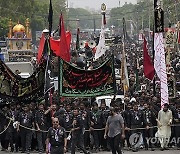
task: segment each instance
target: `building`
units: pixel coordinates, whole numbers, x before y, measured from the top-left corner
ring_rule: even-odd
[[[7,41],[7,52],[4,57],[5,57],[5,60],[6,66],[7,64],[14,73],[17,70],[22,73],[27,73],[32,74],[33,72],[32,58],[34,57],[34,53],[32,50],[31,44],[32,38],[29,18],[27,18],[25,22],[25,26],[23,25],[18,22],[15,26],[13,26],[11,18],[9,21],[9,31]]]

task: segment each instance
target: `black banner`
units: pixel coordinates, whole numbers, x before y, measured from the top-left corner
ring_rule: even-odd
[[[98,68],[93,70],[84,70],[77,68],[62,60],[61,59],[60,68],[60,96],[71,97],[92,97],[109,94],[115,93],[115,80],[114,65],[114,61],[112,56],[109,60],[108,60]]]
[[[6,66],[4,62],[0,61],[0,103],[9,103],[13,102],[20,101],[25,103],[31,101],[35,99],[38,99],[44,95],[43,91],[44,87],[44,75],[45,69],[44,64],[41,64],[29,78],[21,78],[20,76],[16,75]]]
[[[164,12],[160,7],[156,7],[155,10],[154,14],[155,22],[155,33],[165,32],[164,31]]]

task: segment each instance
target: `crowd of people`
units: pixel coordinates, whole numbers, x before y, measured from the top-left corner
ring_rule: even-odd
[[[58,104],[54,103],[46,109],[45,101],[38,103],[32,102],[29,104],[25,104],[21,105],[21,103],[5,105],[0,112],[1,131],[7,128],[7,129],[1,136],[1,143],[2,151],[7,151],[10,146],[10,151],[18,151],[30,153],[30,151],[37,150],[42,154],[45,150],[48,154],[49,148],[49,143],[55,147],[55,152],[59,148],[62,150],[71,151],[72,154],[77,150],[83,151],[84,153],[97,152],[103,150],[108,151],[113,149],[112,141],[108,142],[111,136],[108,135],[108,130],[105,129],[111,120],[107,117],[113,116],[113,112],[123,117],[120,121],[125,126],[119,126],[116,122],[114,127],[108,126],[115,135],[119,135],[117,143],[121,142],[121,146],[133,151],[137,151],[141,148],[149,149],[153,150],[158,147],[164,150],[168,148],[168,146],[176,146],[180,149],[180,143],[171,142],[163,143],[149,143],[146,137],[150,138],[155,137],[156,132],[159,132],[158,128],[161,128],[165,131],[159,134],[169,134],[168,138],[171,136],[176,138],[180,137],[179,131],[180,125],[180,107],[178,106],[178,102],[170,102],[170,105],[165,105],[164,109],[160,110],[159,100],[155,97],[150,98],[144,93],[141,94],[130,99],[127,97],[123,100],[126,105],[125,111],[122,101],[119,99],[111,101],[110,107],[107,107],[105,100],[101,100],[100,106],[94,101],[86,99],[75,99],[73,102],[71,99],[67,99]],[[141,142],[139,145],[131,143],[131,135],[135,133],[140,133],[142,137]],[[61,133],[57,133],[55,128],[59,128]],[[120,132],[118,133],[117,127],[122,127]],[[163,128],[168,125],[171,129]],[[168,114],[167,118],[163,119],[167,113]],[[174,127],[170,127],[172,124],[176,124]],[[120,134],[125,136],[121,139]],[[121,134],[124,130],[125,134]]]
[[[172,52],[168,72],[168,82],[170,90],[169,93],[169,105],[165,103],[163,111],[161,108],[160,87],[157,76],[155,79],[155,90],[154,87],[154,83],[146,79],[143,74],[143,53],[141,48],[132,43],[126,45],[126,55],[128,67],[129,83],[129,91],[125,95],[124,100],[112,98],[110,106],[107,107],[106,100],[102,99],[99,106],[94,98],[88,99],[84,99],[78,98],[74,99],[68,98],[60,101],[58,97],[54,97],[51,105],[45,101],[37,102],[36,100],[28,104],[25,102],[18,102],[4,105],[0,107],[0,138],[2,151],[8,151],[9,146],[11,152],[16,151],[16,152],[29,153],[32,151],[36,150],[40,153],[44,152],[53,154],[60,153],[67,151],[73,154],[78,150],[88,154],[89,152],[110,151],[114,154],[116,153],[121,154],[123,148],[129,150],[136,152],[141,148],[147,150],[149,149],[154,150],[158,148],[165,151],[169,147],[175,147],[180,148],[180,132],[177,130],[180,129],[180,98],[179,91],[180,75],[179,77],[180,69],[179,52]],[[110,47],[110,51],[105,54],[114,54],[117,68],[121,68],[121,46]],[[117,84],[117,94],[124,94],[122,90],[121,83]],[[92,68],[96,68],[100,63],[96,62],[94,65],[90,63]],[[136,137],[138,133],[138,142],[134,144]],[[158,138],[158,142],[152,142],[154,138]],[[103,56],[98,61],[104,61]],[[170,139],[175,139],[172,143]]]

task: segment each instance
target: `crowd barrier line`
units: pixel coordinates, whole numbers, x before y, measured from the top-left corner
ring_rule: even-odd
[[[27,127],[20,124],[18,124],[19,126],[28,130],[34,131],[37,132],[47,133],[48,131],[43,130],[39,130],[32,128]],[[4,133],[9,127],[12,121],[13,123],[14,121],[12,118],[8,117],[5,118],[9,119],[9,122],[6,128],[1,132],[0,131],[0,135]],[[148,128],[142,127],[138,128],[136,128],[130,129],[132,128],[128,129],[129,131],[140,130],[145,130]],[[85,132],[96,131],[101,131],[106,129],[104,128],[100,128],[102,129],[95,129],[89,130],[91,129],[85,130]],[[171,125],[171,127],[173,127],[180,126],[180,124],[175,124]],[[153,126],[149,127],[149,129],[156,128],[158,128],[158,126]],[[66,131],[67,133],[71,133],[71,131]]]

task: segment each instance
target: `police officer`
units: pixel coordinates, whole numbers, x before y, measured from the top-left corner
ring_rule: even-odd
[[[31,128],[30,129],[34,128],[35,124],[34,126],[34,118],[32,112],[30,112],[29,107],[28,105],[23,105],[23,110],[20,114],[18,120],[18,121],[20,125],[25,126],[20,128],[20,127],[18,124],[17,129],[18,133],[20,130],[21,140],[22,148],[22,152],[25,152],[30,153],[31,147],[32,135],[32,131],[28,129],[27,128]],[[24,127],[28,127],[26,128],[24,128]]]
[[[47,135],[46,146],[46,154],[50,153],[53,154],[64,154],[65,151],[66,153],[67,142],[67,138],[66,133],[64,128],[59,125],[59,121],[58,118],[53,118],[52,121],[53,126],[49,128]]]

